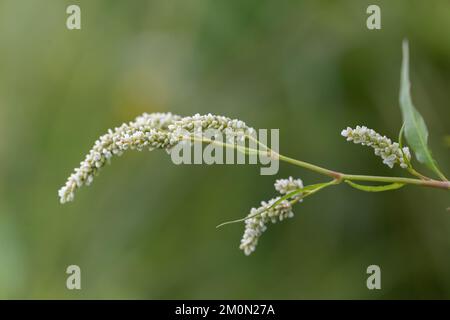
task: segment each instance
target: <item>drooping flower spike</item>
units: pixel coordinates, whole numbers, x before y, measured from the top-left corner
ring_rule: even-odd
[[[144,114],[136,118],[134,122],[123,124],[113,130],[109,129],[107,133],[101,136],[96,142],[85,158],[69,177],[64,185],[58,192],[62,204],[73,200],[75,191],[83,185],[90,185],[98,171],[108,163],[113,156],[120,156],[125,151],[129,149],[135,149],[140,151],[146,148],[150,150],[157,148],[165,149],[171,146],[171,136],[164,131],[174,121],[181,118],[170,113],[160,113],[148,114]]]
[[[164,149],[169,152],[171,148],[188,136],[196,136],[207,129],[214,129],[224,134],[234,142],[238,140],[242,140],[253,133],[254,129],[247,126],[243,121],[210,114],[204,115],[197,114],[191,117],[183,117],[169,113],[154,113],[150,114],[144,113],[133,121],[116,128],[101,136],[96,142],[85,158],[69,177],[64,185],[58,192],[61,204],[74,200],[75,191],[83,185],[89,185],[99,170],[107,164],[113,156],[121,156],[125,150],[136,150],[141,151],[145,149],[151,150],[158,149]]]
[[[259,238],[266,229],[269,222],[275,223],[294,216],[292,209],[293,199],[295,202],[302,201],[300,192],[289,199],[286,199],[277,204],[275,203],[282,198],[279,196],[268,201],[269,202],[262,201],[260,207],[251,209],[250,213],[245,221],[245,230],[241,241],[240,248],[247,255],[249,255],[255,251]],[[274,185],[276,190],[282,195],[286,195],[293,191],[303,188],[303,184],[301,179],[294,179],[290,176],[289,179],[280,179],[276,181]]]

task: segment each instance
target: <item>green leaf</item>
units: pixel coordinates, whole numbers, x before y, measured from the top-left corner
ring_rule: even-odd
[[[404,133],[405,123],[403,123],[401,128],[399,132],[399,133],[398,141],[400,148],[403,148],[403,137]]]
[[[393,190],[398,189],[404,186],[404,184],[400,183],[395,183],[379,186],[375,186],[363,185],[355,183],[349,180],[345,180],[345,182],[354,188],[355,188],[362,191],[371,192],[379,192]]]
[[[413,105],[410,91],[409,68],[409,49],[407,40],[404,40],[403,45],[403,56],[401,72],[400,94],[399,98],[404,124],[404,131],[407,142],[414,152],[418,161],[426,165],[442,179],[447,180],[438,168],[436,162],[433,158],[430,150],[427,145],[428,137],[428,131],[425,122],[423,118]]]

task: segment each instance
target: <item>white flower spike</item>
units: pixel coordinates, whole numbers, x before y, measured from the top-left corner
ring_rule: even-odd
[[[284,200],[273,208],[270,208],[274,203],[280,199],[280,196],[267,202],[263,201],[262,200],[260,208],[252,208],[248,219],[245,220],[245,229],[243,237],[241,241],[240,248],[247,255],[249,255],[255,251],[259,238],[267,228],[266,224],[269,222],[275,223],[283,220],[286,218],[292,218],[294,215],[290,201]]]

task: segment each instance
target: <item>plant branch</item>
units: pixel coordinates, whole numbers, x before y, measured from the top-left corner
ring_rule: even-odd
[[[431,179],[430,178],[420,179],[401,177],[382,176],[360,175],[342,173],[318,166],[310,163],[285,156],[278,153],[268,148],[267,150],[263,151],[252,149],[246,147],[213,140],[202,137],[186,136],[182,139],[194,141],[211,143],[229,148],[233,148],[245,154],[256,154],[268,157],[275,160],[279,159],[280,160],[311,171],[333,178],[334,184],[337,184],[345,180],[356,181],[391,183],[397,183],[414,185],[450,190],[450,182]]]

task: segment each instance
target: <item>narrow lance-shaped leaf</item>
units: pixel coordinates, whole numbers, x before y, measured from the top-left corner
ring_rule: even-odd
[[[403,45],[403,56],[401,72],[400,95],[399,99],[404,123],[404,131],[407,142],[414,152],[418,161],[424,164],[437,174],[441,179],[446,180],[445,176],[441,172],[438,168],[436,162],[433,158],[430,150],[427,145],[428,137],[428,131],[425,122],[423,118],[413,105],[410,92],[409,65],[409,49],[407,40],[404,40]]]

